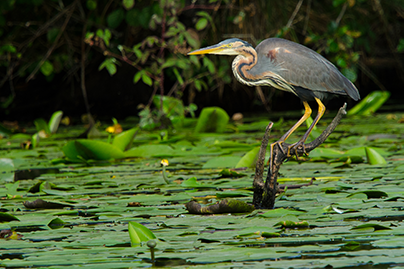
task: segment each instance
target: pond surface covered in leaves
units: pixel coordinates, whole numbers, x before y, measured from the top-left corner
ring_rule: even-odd
[[[315,178],[312,184],[298,188],[289,188],[277,199],[275,210],[257,210],[247,214],[193,215],[186,211],[184,204],[193,199],[207,205],[228,197],[248,202],[252,201],[253,168],[239,169],[240,177],[226,177],[219,173],[226,166],[234,167],[242,156],[260,144],[268,119],[258,118],[241,125],[232,125],[225,134],[193,134],[194,122],[190,122],[188,128],[181,129],[162,140],[161,131],[137,133],[132,146],[139,156],[111,161],[63,162],[62,147],[83,131],[83,127],[61,127],[56,135],[40,141],[38,148],[27,150],[20,147],[25,138],[17,136],[0,140],[0,229],[4,232],[12,230],[14,239],[0,239],[0,266],[8,268],[38,267],[45,268],[77,267],[96,268],[124,268],[151,267],[150,252],[148,246],[131,247],[128,231],[128,221],[135,221],[149,228],[158,238],[155,254],[157,266],[167,267],[218,268],[338,268],[376,266],[383,268],[404,266],[404,151],[403,147],[404,131],[403,114],[397,113],[363,117],[345,117],[335,131],[322,146],[298,161],[292,159],[282,165],[279,183],[286,186],[304,184]],[[369,164],[363,147],[371,147],[381,154],[388,163],[377,165]],[[275,124],[270,139],[270,143],[280,137],[295,122],[285,121]],[[160,163],[163,158],[168,159],[169,165],[166,169],[169,185],[164,182]],[[289,228],[281,223],[287,221],[308,223],[300,228]],[[47,202],[44,210],[30,206],[37,198]],[[301,129],[287,141],[296,141],[306,128]],[[318,128],[318,132],[324,129],[330,118],[325,117]],[[135,127],[126,122],[124,129]],[[186,181],[194,176],[198,180]]]

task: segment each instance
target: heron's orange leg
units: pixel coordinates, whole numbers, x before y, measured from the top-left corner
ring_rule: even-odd
[[[275,143],[281,142],[281,143],[285,141],[299,126],[309,118],[312,112],[312,111],[309,105],[306,101],[303,101],[303,104],[305,108],[305,110],[304,114],[294,126],[282,136],[278,142]]]
[[[298,122],[294,124],[292,128],[287,131],[280,139],[279,141],[275,142],[270,145],[270,157],[271,155],[270,162],[270,168],[272,167],[273,155],[273,149],[275,145],[279,145],[281,150],[283,151],[281,146],[285,141],[301,124],[306,121],[307,118],[309,118],[312,112],[312,111],[307,101],[303,101],[303,104],[305,108],[305,111],[303,115],[299,120]],[[288,149],[287,155],[289,156],[289,151]]]
[[[302,138],[296,143],[291,146],[296,148],[302,145],[304,150],[304,144],[310,134],[315,126],[324,114],[326,109],[321,100],[315,97],[315,99],[317,102],[319,107],[318,108],[318,112],[316,117],[313,121],[309,128]]]

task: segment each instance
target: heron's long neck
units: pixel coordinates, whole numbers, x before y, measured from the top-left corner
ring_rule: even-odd
[[[234,75],[241,83],[251,86],[256,85],[256,80],[253,75],[248,72],[257,64],[257,53],[254,48],[250,47],[245,47],[247,48],[243,48],[241,54],[239,55],[233,60],[232,67]]]
[[[249,86],[257,86],[261,85],[266,86],[271,86],[281,90],[287,91],[295,93],[293,87],[279,75],[273,72],[264,70],[263,72],[251,71],[252,68],[256,65],[258,61],[258,57],[257,53],[255,49],[251,47],[243,48],[239,55],[233,60],[232,66],[233,72],[238,81]]]

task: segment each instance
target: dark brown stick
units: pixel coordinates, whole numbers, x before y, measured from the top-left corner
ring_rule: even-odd
[[[264,170],[265,158],[266,149],[268,144],[269,134],[274,123],[270,122],[266,128],[266,129],[259,152],[257,160],[256,169],[254,177],[253,186],[254,189],[253,204],[255,206],[259,204],[259,197],[262,197],[263,192],[264,188],[263,174]]]
[[[322,132],[322,134],[313,141],[301,147],[297,148],[290,147],[292,144],[284,143],[278,144],[274,146],[271,158],[272,158],[272,166],[268,171],[267,177],[265,183],[263,183],[261,174],[261,180],[254,178],[253,189],[254,187],[253,205],[257,208],[263,208],[270,209],[274,208],[275,202],[275,197],[278,190],[278,186],[277,179],[279,170],[282,163],[291,156],[301,156],[306,153],[308,153],[323,143],[334,130],[341,120],[342,116],[346,114],[346,104],[344,104],[328,127]],[[257,168],[255,178],[260,176],[258,172],[260,164],[257,161]],[[286,155],[288,151],[290,154]]]

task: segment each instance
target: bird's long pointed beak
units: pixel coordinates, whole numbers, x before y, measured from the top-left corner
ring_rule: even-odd
[[[217,44],[215,45],[214,45],[199,49],[188,53],[188,55],[196,55],[207,54],[219,52],[224,49],[224,46],[222,45]]]

